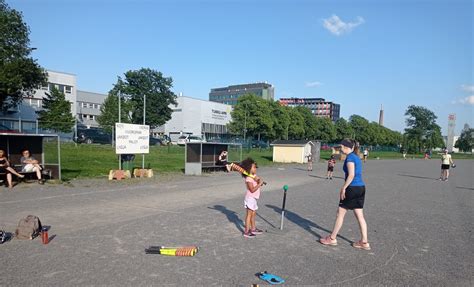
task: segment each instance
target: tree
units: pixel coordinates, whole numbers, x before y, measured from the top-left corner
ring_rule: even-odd
[[[314,118],[316,119],[316,123],[315,138],[324,142],[332,142],[335,140],[336,136],[336,131],[335,126],[331,120],[331,119],[324,117],[323,118],[319,117],[318,118]]]
[[[370,137],[368,133],[369,123],[369,121],[363,117],[358,115],[351,115],[349,119],[349,123],[352,129],[354,134],[353,138],[358,141],[363,145],[371,143],[370,142]]]
[[[30,55],[33,49],[29,47],[29,28],[23,21],[21,13],[9,7],[4,0],[0,0],[0,96],[0,107],[4,110],[12,107],[16,107],[21,102],[23,97],[32,95],[35,89],[40,88],[47,80],[47,74]]]
[[[459,138],[456,142],[455,147],[464,152],[471,152],[474,147],[474,129],[469,127],[470,126],[465,126]]]
[[[117,90],[111,90],[101,106],[101,112],[97,119],[98,124],[99,122],[100,127],[110,133],[118,120],[118,99]],[[121,117],[120,121],[124,123],[133,123],[130,115],[132,111],[132,106],[130,101],[128,101],[122,97],[121,100]]]
[[[164,124],[171,119],[172,110],[169,105],[177,105],[176,96],[171,90],[173,81],[171,77],[165,78],[161,72],[147,68],[142,68],[139,70],[127,71],[123,80],[120,76],[113,88],[108,95],[118,97],[119,91],[124,99],[125,106],[131,114],[131,123],[136,124],[143,124],[143,109],[144,99],[146,95],[146,119],[145,124],[149,125],[153,128]],[[100,110],[108,115],[113,113],[108,110],[109,107],[113,109],[112,99],[110,105]],[[109,125],[111,121],[109,116],[101,118],[103,123]],[[127,112],[126,108],[123,112]],[[118,100],[116,102],[118,107]],[[118,112],[116,109],[116,116]]]
[[[298,140],[303,138],[305,133],[305,127],[304,129],[305,122],[304,118],[298,110],[294,108],[289,108],[289,112],[290,124],[288,130],[288,137],[289,139]]]
[[[41,128],[52,130],[59,132],[71,132],[72,129],[75,123],[75,119],[71,112],[71,103],[67,101],[64,94],[54,87],[50,94],[46,93],[47,97],[43,99],[43,109],[37,112],[38,114],[38,121]]]
[[[271,115],[273,119],[273,127],[269,136],[272,139],[288,139],[288,134],[290,123],[289,107],[281,106],[278,102],[270,102],[271,110]]]
[[[417,147],[417,150],[420,151],[426,148],[431,148],[442,147],[444,144],[441,134],[441,130],[440,126],[436,124],[437,116],[433,112],[426,108],[420,106],[410,105],[405,113],[407,117],[406,121],[407,127],[405,130],[407,137],[408,142],[412,145]]]
[[[231,114],[232,118],[232,122],[228,125],[232,133],[245,135],[246,138],[252,137],[254,138],[264,136],[271,136],[274,120],[272,116],[272,108],[270,102],[252,94],[247,94],[240,97]]]
[[[343,140],[343,139],[350,138],[353,136],[353,132],[352,128],[347,121],[343,118],[339,118],[335,123],[335,131],[336,133],[335,140],[339,142]]]
[[[301,106],[297,106],[296,108],[295,106],[296,111],[300,113],[304,120],[304,138],[309,139],[316,139],[317,137],[316,133],[317,127],[317,118],[312,114],[311,110],[306,107]]]

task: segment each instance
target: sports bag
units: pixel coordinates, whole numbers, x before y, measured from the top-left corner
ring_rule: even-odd
[[[32,215],[28,215],[27,217],[20,220],[18,224],[18,226],[15,232],[15,237],[18,239],[33,239],[37,236],[38,236],[42,228],[42,225],[40,219],[36,216]]]

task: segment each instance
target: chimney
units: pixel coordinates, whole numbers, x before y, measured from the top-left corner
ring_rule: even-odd
[[[379,125],[383,126],[384,124],[383,125],[384,119],[384,115],[383,106],[381,105],[379,116]]]

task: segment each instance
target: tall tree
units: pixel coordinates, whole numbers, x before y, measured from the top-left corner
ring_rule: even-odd
[[[290,126],[289,124],[288,135],[289,139],[299,140],[304,138],[305,130],[305,122],[304,118],[298,110],[294,108],[289,108]]]
[[[343,118],[339,118],[335,123],[335,125],[336,135],[335,140],[339,142],[343,140],[343,139],[350,138],[353,136],[353,132],[352,128],[347,121]]]
[[[238,134],[245,135],[246,138],[271,137],[273,125],[272,108],[270,102],[252,94],[247,94],[239,98],[237,103],[231,113],[232,121],[229,125],[231,132]]]
[[[317,118],[316,119],[316,123],[315,138],[327,143],[333,142],[336,138],[336,130],[335,126],[331,120],[331,119],[324,117],[323,118],[319,117]]]
[[[351,115],[349,119],[349,123],[352,129],[354,134],[352,138],[353,138],[361,143],[359,144],[370,144],[369,127],[369,121],[363,117],[358,115]]]
[[[47,82],[47,74],[34,59],[29,56],[34,48],[30,48],[29,33],[29,28],[23,21],[21,13],[9,7],[4,0],[0,0],[0,97],[0,108],[4,110],[18,105],[24,96],[29,96],[33,94],[35,89],[40,88],[42,84]]]
[[[97,118],[97,122],[99,123],[100,127],[109,132],[111,132],[115,124],[115,123],[119,121],[118,116],[118,93],[116,89],[112,89],[109,93],[105,100],[100,109],[101,113]],[[132,114],[132,103],[128,100],[122,97],[121,100],[121,116],[120,121],[124,123],[132,123],[131,112]]]
[[[71,103],[66,100],[64,93],[60,92],[58,89],[54,88],[47,97],[43,99],[43,109],[37,112],[38,114],[38,122],[40,127],[46,129],[53,130],[59,132],[71,132],[72,129],[75,123],[74,117],[71,112]]]
[[[147,68],[142,68],[139,70],[131,70],[126,72],[123,80],[120,76],[117,82],[109,94],[117,96],[119,91],[124,97],[125,101],[130,103],[131,122],[135,124],[143,124],[143,105],[146,97],[146,119],[145,124],[155,127],[165,124],[171,118],[172,110],[169,105],[177,105],[176,96],[171,90],[173,81],[171,77],[164,77],[161,72]]]
[[[474,147],[474,129],[469,127],[467,124],[467,127],[465,126],[460,136],[456,142],[455,147],[464,152],[471,152]]]
[[[417,150],[420,151],[425,148],[431,148],[442,147],[444,144],[441,134],[441,130],[440,126],[436,122],[437,116],[433,112],[426,108],[421,106],[410,105],[405,112],[407,129],[406,127],[405,131],[407,135],[408,141],[417,146]]]
[[[272,129],[269,137],[272,139],[288,139],[288,135],[290,123],[289,107],[281,106],[278,102],[270,102],[272,113],[271,115],[273,119],[273,129]]]
[[[311,110],[306,107],[300,106],[298,106],[294,108],[303,116],[304,120],[304,138],[309,139],[315,139],[317,138],[316,134],[317,126],[317,121],[316,117],[312,114]]]

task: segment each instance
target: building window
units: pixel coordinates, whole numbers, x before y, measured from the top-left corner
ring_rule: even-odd
[[[69,93],[68,94],[72,93],[72,87],[71,86],[67,86],[66,84],[65,89],[65,93]]]
[[[44,90],[48,90],[48,83],[46,83],[42,85],[41,89]]]

